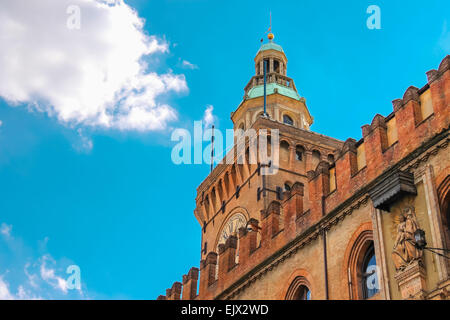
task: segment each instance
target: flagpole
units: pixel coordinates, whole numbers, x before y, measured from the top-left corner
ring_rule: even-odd
[[[211,173],[213,171],[214,159],[214,125],[212,125],[212,129],[211,142],[211,165],[210,169]]]
[[[263,74],[264,72],[264,117],[267,117],[266,107],[267,97],[266,87],[267,81],[266,82],[267,66],[267,60],[264,59],[263,62],[264,70]],[[263,198],[266,198],[266,184],[265,173],[267,169],[267,167],[265,167],[263,171],[262,180]],[[264,211],[266,208],[266,199],[264,199]]]
[[[266,80],[267,66],[267,62],[264,58],[263,62],[264,68],[264,116],[267,116],[266,109]]]

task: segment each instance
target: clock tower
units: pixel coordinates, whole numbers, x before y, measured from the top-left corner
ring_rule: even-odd
[[[219,263],[219,254],[229,239],[236,248],[235,262],[239,264],[239,243],[238,234],[240,228],[259,228],[253,223],[261,218],[261,214],[267,211],[269,202],[282,200],[293,188],[297,189],[308,198],[307,171],[316,169],[320,161],[326,161],[332,164],[334,160],[334,151],[342,146],[342,142],[310,131],[310,127],[313,122],[304,98],[299,94],[293,79],[287,75],[288,60],[281,46],[273,42],[274,36],[270,33],[267,42],[261,45],[254,59],[254,74],[245,87],[243,99],[231,116],[235,131],[241,128],[245,133],[252,129],[258,132],[262,129],[270,132],[274,129],[279,130],[279,168],[275,175],[262,176],[259,164],[249,163],[247,156],[243,164],[236,155],[236,146],[226,155],[227,161],[217,165],[207,178],[198,186],[197,193],[195,215],[202,228],[202,236],[201,259],[206,259],[207,254],[211,252],[217,253],[216,279]],[[235,162],[230,164],[228,160],[230,153]],[[264,100],[266,100],[266,115],[264,115]],[[266,90],[264,90],[264,76],[266,76]],[[260,234],[254,239],[259,244]],[[236,144],[248,142],[240,140]]]

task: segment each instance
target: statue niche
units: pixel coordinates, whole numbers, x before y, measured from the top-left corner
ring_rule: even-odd
[[[422,257],[423,251],[418,249],[415,245],[414,233],[419,227],[413,206],[404,208],[400,216],[400,220],[397,226],[397,234],[395,242],[393,247],[392,258],[394,262],[395,267],[397,271],[401,271],[405,269],[405,267],[415,261],[420,261]]]

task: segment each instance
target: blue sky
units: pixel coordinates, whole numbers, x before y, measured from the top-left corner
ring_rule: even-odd
[[[253,59],[268,26],[270,10],[276,42],[282,46],[288,58],[288,75],[293,78],[301,96],[305,97],[314,121],[311,130],[340,139],[361,137],[360,126],[370,122],[376,113],[387,115],[392,111],[391,101],[402,96],[409,85],[421,87],[426,83],[425,71],[436,68],[450,50],[450,2],[441,0],[419,1],[258,1],[142,0],[126,1],[146,23],[138,31],[125,28],[136,21],[124,5],[116,12],[89,9],[80,1],[83,37],[76,38],[76,31],[62,37],[52,25],[52,21],[65,21],[68,15],[57,0],[45,0],[40,4],[56,10],[42,11],[46,21],[40,29],[14,27],[36,23],[20,2],[0,1],[0,6],[10,19],[0,25],[0,71],[0,102],[0,297],[51,298],[152,299],[161,294],[193,266],[198,266],[200,257],[200,228],[194,216],[196,188],[209,173],[209,165],[174,165],[171,160],[170,135],[174,128],[192,129],[193,121],[203,119],[208,106],[213,106],[214,123],[222,130],[233,127],[229,117],[241,101],[244,87],[254,73]],[[109,80],[117,78],[126,97],[109,97],[110,87],[97,87],[94,82],[96,63],[110,59],[114,63],[101,65]],[[59,285],[68,276],[65,271],[70,264],[80,265],[82,290],[65,290]],[[368,30],[366,8],[373,3],[381,8],[381,30]],[[114,110],[106,120],[91,110],[95,107],[99,110]],[[126,100],[130,95],[140,108],[135,115]],[[141,33],[150,37],[145,48],[139,47]],[[137,57],[145,70],[133,71]],[[16,37],[1,37],[6,32],[18,32]],[[126,81],[134,77],[139,80],[131,85]]]

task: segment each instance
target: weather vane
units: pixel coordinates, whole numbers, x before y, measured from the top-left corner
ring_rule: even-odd
[[[265,32],[268,33],[268,37],[269,41],[272,41],[274,38],[274,34],[272,32],[272,16],[270,11],[270,20],[269,29]]]
[[[267,34],[268,34],[268,38],[270,42],[274,39],[274,34],[272,32],[272,16],[270,11],[270,21],[268,30],[264,33]],[[262,37],[261,42],[262,43],[264,39]]]

